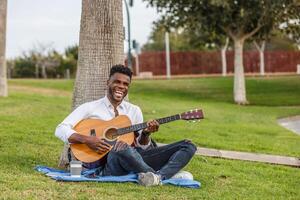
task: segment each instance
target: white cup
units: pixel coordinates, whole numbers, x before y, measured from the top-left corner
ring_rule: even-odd
[[[70,164],[70,173],[72,177],[81,177],[82,166],[82,162],[80,161],[71,161]]]

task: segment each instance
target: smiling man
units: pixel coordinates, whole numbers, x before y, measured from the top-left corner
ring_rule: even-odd
[[[82,120],[90,118],[105,120],[110,120],[119,115],[126,115],[130,120],[132,124],[143,123],[143,116],[140,108],[137,106],[123,100],[128,92],[131,83],[132,73],[130,69],[121,65],[114,65],[111,69],[107,85],[107,95],[101,99],[83,104],[74,110],[56,129],[55,135],[66,143],[80,143],[85,144],[94,151],[101,153],[109,152],[105,161],[102,159],[93,163],[83,163],[84,168],[91,168],[102,167],[101,175],[115,175],[113,176],[125,175],[131,172],[138,173],[139,183],[145,186],[159,185],[162,180],[170,178],[182,169],[190,160],[193,156],[196,150],[196,146],[187,140],[181,141],[158,148],[150,138],[151,133],[158,131],[159,127],[159,123],[155,120],[149,120],[145,129],[135,133],[135,140],[133,145],[129,145],[119,140],[113,147],[103,139],[98,137],[81,135],[73,129],[76,124]]]

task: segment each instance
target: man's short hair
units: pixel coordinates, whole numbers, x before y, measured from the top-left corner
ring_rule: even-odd
[[[119,64],[117,65],[112,66],[112,68],[110,70],[109,79],[113,74],[117,73],[121,73],[126,75],[130,77],[130,81],[132,77],[132,72],[129,68],[124,66],[124,65]]]

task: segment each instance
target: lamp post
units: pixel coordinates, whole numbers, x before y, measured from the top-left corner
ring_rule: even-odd
[[[132,66],[131,59],[132,58],[131,53],[131,43],[130,28],[130,18],[129,7],[130,6],[131,8],[133,5],[133,0],[129,0],[129,6],[128,5],[128,4],[126,0],[124,0],[126,9],[127,17],[127,23],[128,39],[128,58],[127,60],[128,66],[131,70]]]
[[[165,52],[166,58],[166,75],[167,79],[171,79],[171,73],[170,58],[170,51],[169,38],[169,34],[166,30],[165,35],[165,50],[166,54]]]

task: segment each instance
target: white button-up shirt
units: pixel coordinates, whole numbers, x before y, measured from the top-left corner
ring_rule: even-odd
[[[93,119],[99,119],[107,121],[113,119],[115,116],[114,108],[107,97],[106,95],[105,97],[95,101],[89,102],[83,104],[78,107],[64,119],[62,123],[57,126],[55,133],[56,136],[66,143],[69,143],[68,139],[72,134],[77,132],[72,128],[79,122],[84,119],[92,118]],[[119,115],[124,115],[128,116],[132,124],[137,124],[143,122],[143,116],[140,108],[137,106],[123,100],[122,102],[117,108]],[[136,141],[136,145],[143,148],[147,148],[150,144],[142,145],[138,142],[141,135],[141,131]]]

